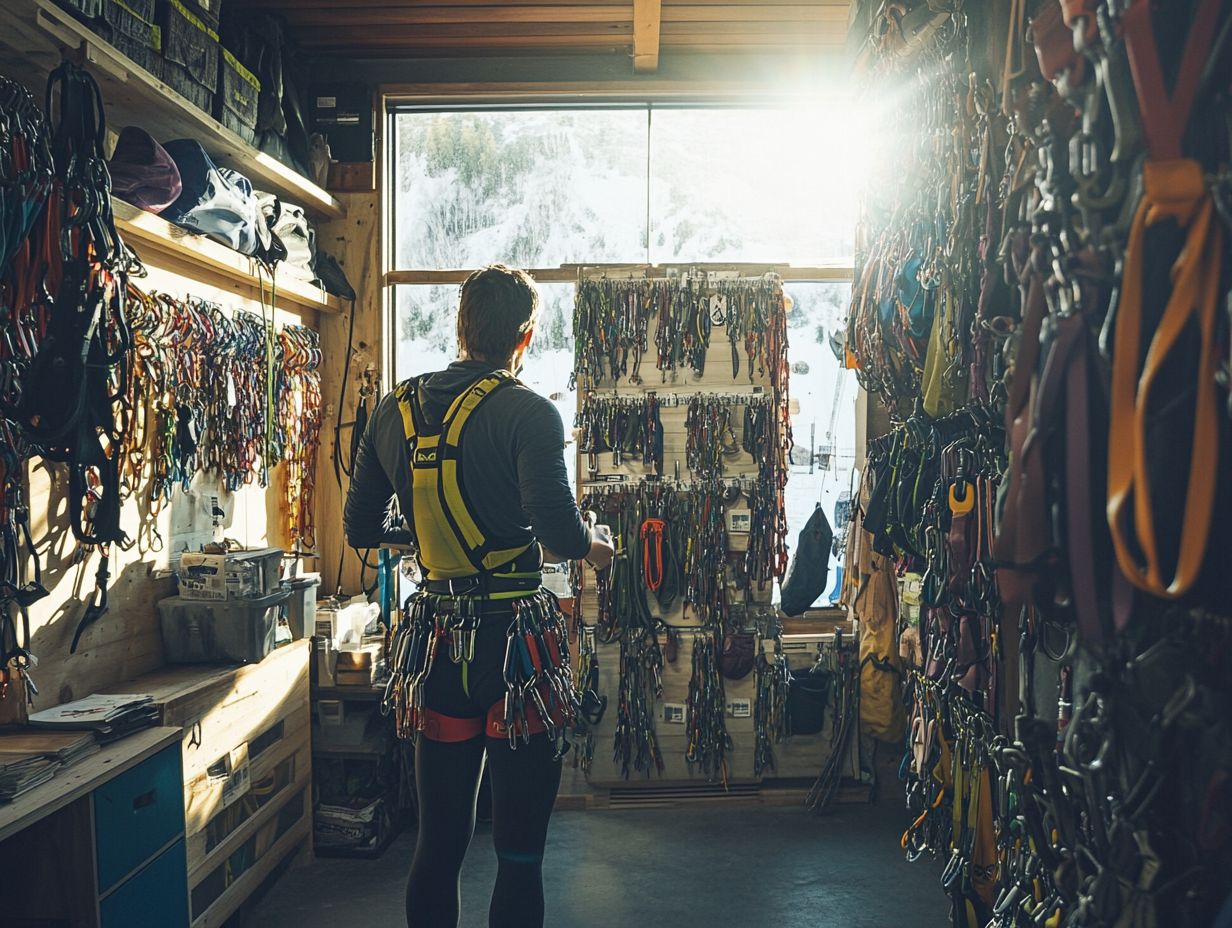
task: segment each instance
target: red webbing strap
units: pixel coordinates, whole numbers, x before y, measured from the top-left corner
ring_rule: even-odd
[[[1041,558],[1048,552],[1050,540],[1042,459],[1032,451],[1031,441],[1041,344],[1040,337],[1047,306],[1042,278],[1037,266],[1043,261],[1043,244],[1035,244],[1016,268],[1022,295],[1022,319],[1005,412],[1010,461],[1002,511],[993,548],[997,564],[998,589],[1010,615],[1016,615],[1021,608],[1032,601]]]
[[[447,716],[430,709],[419,709],[422,722],[421,735],[431,741],[446,743],[457,743],[471,740],[485,734],[485,721],[484,717],[461,718]]]
[[[508,739],[510,730],[506,725],[505,699],[501,699],[490,707],[486,721],[486,733],[489,738]],[[534,701],[528,699],[525,706],[525,733],[532,736],[546,732],[547,728]],[[549,712],[556,727],[561,728],[568,722],[560,708],[549,703]],[[522,725],[518,724],[515,733],[519,737],[524,734]],[[547,700],[546,688],[540,683],[540,694]]]
[[[1170,95],[1165,85],[1152,23],[1150,0],[1135,0],[1123,14],[1122,23],[1127,52],[1138,99],[1148,155],[1153,160],[1180,159],[1182,154],[1181,144],[1198,88],[1198,84],[1214,35],[1222,0],[1200,0],[1187,39],[1174,89]]]

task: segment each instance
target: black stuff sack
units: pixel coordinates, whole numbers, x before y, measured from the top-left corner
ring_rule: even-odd
[[[781,586],[781,610],[788,616],[802,615],[822,594],[826,588],[833,537],[833,532],[822,506],[818,504],[800,534],[790,568]]]

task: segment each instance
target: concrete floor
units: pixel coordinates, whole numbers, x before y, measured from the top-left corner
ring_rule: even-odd
[[[908,865],[898,846],[906,814],[889,783],[888,795],[874,805],[841,805],[819,819],[801,809],[780,807],[700,807],[654,811],[557,812],[553,817],[545,866],[546,926],[600,928],[718,928],[947,928],[947,903],[939,884],[940,864],[930,860]],[[403,923],[403,886],[415,836],[407,832],[376,861],[322,859],[284,874],[244,921],[260,928],[337,928],[351,925],[400,927]],[[489,828],[479,825],[464,867],[462,928],[485,928],[488,898],[496,869]]]

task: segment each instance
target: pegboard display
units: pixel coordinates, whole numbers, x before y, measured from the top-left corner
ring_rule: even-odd
[[[575,304],[578,475],[579,504],[612,528],[618,555],[609,569],[596,573],[587,566],[575,573],[575,620],[579,625],[579,681],[591,680],[609,699],[609,711],[581,745],[581,761],[593,783],[703,779],[730,782],[754,779],[756,660],[762,640],[777,635],[772,589],[787,567],[784,505],[790,433],[785,297],[779,278],[688,270],[656,278],[608,273],[580,279]]]

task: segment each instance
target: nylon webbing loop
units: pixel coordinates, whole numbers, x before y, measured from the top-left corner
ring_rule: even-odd
[[[1150,156],[1143,166],[1144,194],[1131,227],[1124,265],[1124,281],[1115,336],[1111,384],[1111,416],[1107,515],[1117,559],[1127,578],[1140,589],[1160,598],[1178,598],[1191,589],[1201,572],[1211,528],[1218,462],[1218,414],[1215,375],[1215,330],[1221,270],[1222,230],[1214,218],[1214,206],[1199,162],[1182,157],[1182,143],[1219,10],[1220,0],[1201,0],[1191,26],[1173,93],[1167,93],[1157,52],[1149,2],[1137,0],[1124,15],[1124,32]],[[1187,364],[1194,392],[1192,439],[1176,563],[1170,570],[1160,552],[1158,523],[1165,517],[1153,505],[1148,457],[1148,416],[1155,389],[1179,343],[1195,326],[1200,340],[1197,364]],[[1171,269],[1171,290],[1157,328],[1143,351],[1144,284],[1148,229],[1171,219],[1184,235],[1184,243]]]

